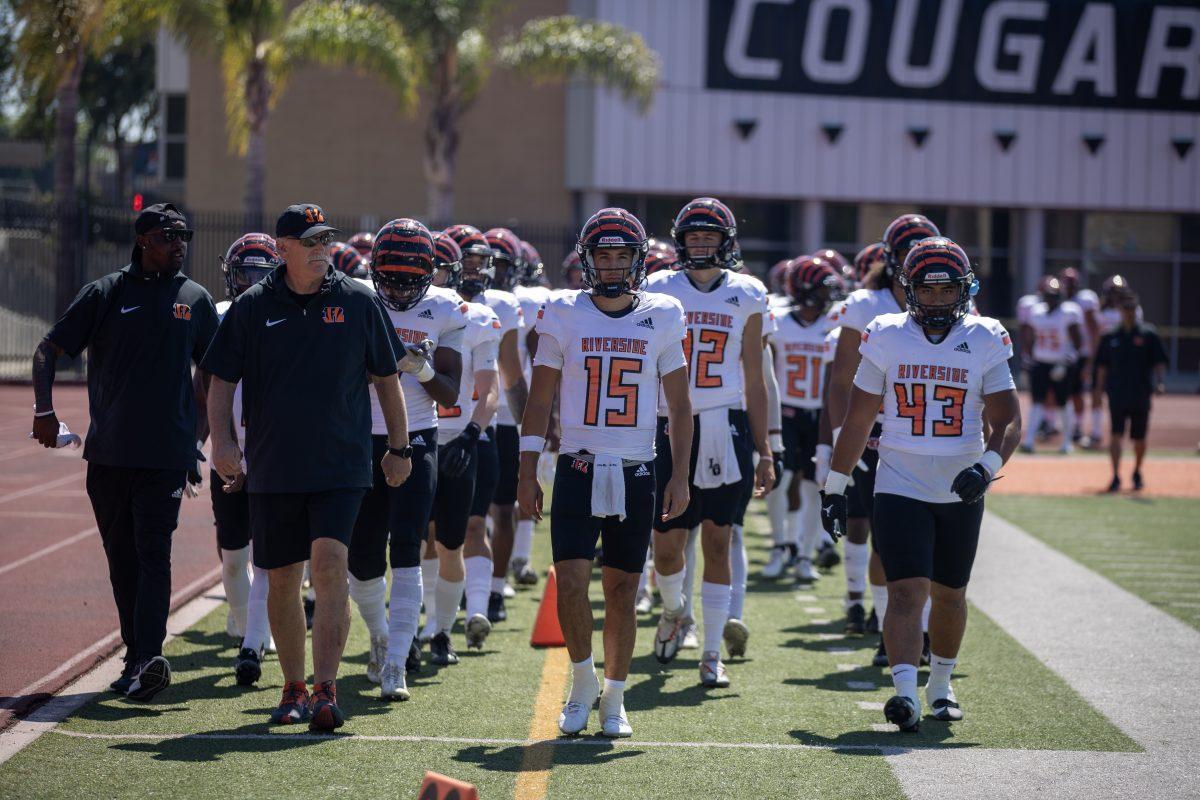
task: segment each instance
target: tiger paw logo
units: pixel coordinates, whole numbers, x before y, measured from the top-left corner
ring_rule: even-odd
[[[590,462],[582,459],[573,459],[572,468],[584,474],[588,473],[590,465]]]
[[[318,208],[309,206],[304,209],[306,221],[310,224],[322,224],[326,222],[323,212]]]
[[[344,311],[342,307],[324,307],[322,314],[322,321],[327,324],[340,323],[344,323],[345,319],[344,315]]]
[[[189,321],[191,318],[191,309],[190,305],[179,303],[173,304],[173,317],[180,320]]]

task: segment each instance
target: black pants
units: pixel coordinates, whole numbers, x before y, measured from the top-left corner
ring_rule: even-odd
[[[177,526],[186,472],[181,470],[139,469],[88,463],[86,484],[107,558],[111,583],[119,617],[121,636],[126,648],[125,661],[132,662],[161,654],[171,600],[171,555],[172,535]]]

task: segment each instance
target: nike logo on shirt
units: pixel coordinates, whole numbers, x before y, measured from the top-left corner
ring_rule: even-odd
[[[286,317],[282,319],[274,320],[266,320],[266,327],[271,327],[286,321]]]
[[[140,308],[140,304],[139,306],[127,307],[122,306],[121,311],[120,309],[121,314],[129,313],[136,310]]]

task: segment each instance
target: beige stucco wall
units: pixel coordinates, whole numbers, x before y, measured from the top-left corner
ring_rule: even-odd
[[[309,66],[295,71],[269,122],[266,190],[268,215],[294,201],[320,202],[331,215],[377,215],[380,219],[424,215],[426,200],[422,166],[422,127],[427,105],[408,116],[399,113],[386,87],[379,81],[344,71]],[[564,182],[565,91],[562,85],[531,86],[510,73],[495,71],[487,90],[464,116],[456,182],[457,218],[478,223],[566,224],[572,221],[570,197]],[[244,180],[243,160],[229,153],[219,69],[211,53],[194,49],[190,57],[186,202],[195,211],[240,211]],[[498,34],[513,30],[529,17],[565,13],[568,0],[519,0],[510,15],[492,29]],[[318,107],[311,98],[323,99]]]

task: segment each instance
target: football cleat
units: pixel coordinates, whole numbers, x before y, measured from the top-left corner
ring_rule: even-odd
[[[877,634],[881,633],[881,627],[879,619],[876,614],[876,610],[873,607],[867,618],[865,629],[865,633]]]
[[[795,545],[789,544],[782,544],[773,546],[769,559],[762,569],[761,574],[764,579],[778,579],[786,569],[794,563],[796,551]]]
[[[653,596],[648,588],[644,588],[638,593],[635,605],[635,612],[643,615],[651,613],[653,606]]]
[[[872,660],[872,665],[878,667],[885,667],[889,665],[888,654],[887,656],[886,647],[882,633],[880,633],[878,646]]]
[[[410,648],[405,663],[405,668],[407,672],[420,672],[421,668],[422,658],[421,644],[415,636],[410,644]]]
[[[632,729],[629,723],[623,704],[618,711],[605,715],[602,720],[601,735],[608,738],[629,738],[632,734]]]
[[[501,594],[504,599],[511,599],[516,597],[516,591],[512,584],[505,580]]]
[[[448,634],[443,631],[438,633],[430,639],[431,662],[438,666],[444,666],[453,665],[458,663],[458,657],[450,641]]]
[[[504,621],[507,619],[507,613],[504,601],[504,594],[497,592],[491,592],[488,601],[487,619],[492,623]]]
[[[931,698],[927,689],[926,698],[930,704],[933,717],[937,720],[945,722],[959,721],[963,719],[963,714],[952,688],[948,688],[946,695],[942,697]]]
[[[681,624],[681,634],[680,649],[688,649],[692,650],[699,649],[700,645],[698,635],[698,627],[693,619],[689,617],[684,617]]]
[[[1133,491],[1140,491],[1144,489],[1144,483],[1140,471],[1135,471],[1132,476],[1133,486]]]
[[[709,651],[703,654],[699,667],[701,684],[707,688],[724,688],[730,686],[730,680],[724,664],[720,659],[719,652]]]
[[[918,732],[920,720],[918,708],[909,698],[897,695],[889,699],[885,705],[884,712],[887,721],[898,726],[902,732],[907,732],[911,733]]]
[[[1120,478],[1116,475],[1114,475],[1108,487],[1107,492],[1110,493],[1116,493],[1120,492],[1122,487]]]
[[[798,581],[803,584],[810,584],[819,580],[820,575],[814,567],[812,561],[806,557],[800,557],[797,561],[795,567],[795,576]]]
[[[866,615],[864,605],[860,602],[851,602],[846,611],[846,622],[844,628],[844,633],[851,635],[863,635],[866,630]]]
[[[532,586],[538,584],[538,574],[528,563],[525,559],[512,559],[511,566],[513,578],[518,585],[527,586]]]
[[[387,662],[382,669],[381,680],[380,698],[386,700],[396,700],[405,701],[411,698],[406,682],[406,671],[398,664],[394,662]]]
[[[251,648],[241,648],[236,659],[234,668],[237,685],[248,687],[254,685],[261,676],[261,669],[262,653]]]
[[[376,684],[380,684],[382,669],[387,659],[388,637],[384,636],[377,637],[373,636],[370,638],[369,655],[366,671],[366,676],[369,682]]]
[[[309,700],[309,731],[328,733],[344,725],[345,719],[336,702],[336,689],[334,681],[328,681],[316,686]]]
[[[478,614],[474,614],[467,621],[465,628],[465,634],[468,648],[481,649],[492,629],[492,624],[486,615]]]
[[[163,656],[158,655],[141,662],[135,669],[126,697],[138,701],[149,701],[161,691],[169,686],[171,682],[171,670],[169,662]]]
[[[295,724],[308,721],[309,717],[309,695],[306,685],[302,682],[289,682],[284,685],[281,702],[271,713],[269,721],[273,724]]]
[[[429,615],[427,622],[418,635],[418,642],[422,645],[428,644],[437,633],[437,628],[436,621]]]
[[[593,706],[600,694],[600,687],[593,671],[589,685],[580,687],[572,686],[571,693],[558,718],[558,727],[563,734],[570,735],[578,734],[587,728],[589,716]]]
[[[682,611],[677,611],[672,614],[664,610],[660,618],[655,635],[654,652],[656,659],[662,664],[667,664],[674,660],[679,650],[681,637]]]
[[[842,559],[835,545],[831,542],[825,541],[819,547],[814,562],[819,569],[827,571],[840,564]]]
[[[729,618],[726,623],[723,630],[723,637],[729,657],[733,658],[745,656],[747,643],[750,633],[746,624],[741,619]]]

